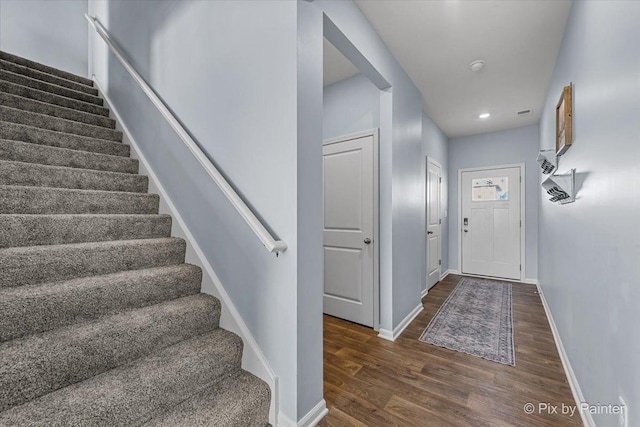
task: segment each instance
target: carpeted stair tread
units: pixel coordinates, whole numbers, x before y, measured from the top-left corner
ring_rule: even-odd
[[[99,374],[190,338],[212,331],[218,327],[220,304],[215,297],[204,294],[197,294],[154,305],[99,318],[94,321],[76,324],[0,344],[0,411],[19,405],[43,395]]]
[[[0,139],[12,140],[56,147],[114,155],[126,157],[130,156],[130,146],[118,142],[99,139],[53,131],[25,125],[0,121]]]
[[[20,186],[0,186],[0,214],[157,214],[159,206],[159,196],[155,194],[122,192],[111,192],[96,190],[82,190],[38,187]]]
[[[0,68],[16,74],[21,74],[31,78],[64,87],[89,94],[94,96],[98,96],[98,90],[90,86],[63,78],[28,67],[11,62],[0,59]]]
[[[77,110],[79,111],[108,117],[109,111],[105,106],[85,102],[75,99],[62,96],[42,90],[37,89],[30,87],[24,86],[0,79],[0,92],[3,92],[55,105]]]
[[[201,285],[202,272],[199,267],[187,263],[168,266],[119,272],[106,275],[86,277],[72,280],[11,288],[0,288],[0,342],[18,338],[23,336],[46,331],[130,309],[140,308],[190,295],[199,294]]]
[[[144,193],[148,190],[148,176],[126,173],[64,167],[12,161],[0,160],[0,185],[30,186],[93,190],[116,191]]]
[[[246,371],[239,371],[233,375],[217,384],[204,390],[172,408],[164,414],[155,417],[145,424],[144,427],[171,427],[178,426],[201,427],[217,426],[232,427],[256,427],[268,425],[268,418],[270,402],[270,389],[266,383]]]
[[[92,242],[125,240],[169,237],[171,233],[172,218],[168,215],[122,214],[118,215],[98,214],[0,214],[0,248],[27,246],[52,245]]]
[[[0,118],[2,121],[21,124],[49,130],[100,139],[122,142],[122,132],[116,130],[51,116],[0,105]]]
[[[2,69],[0,69],[0,80],[8,81],[19,85],[33,88],[58,95],[68,98],[74,99],[101,106],[103,105],[103,100],[97,96],[91,95],[86,93],[43,81],[28,77],[24,75],[18,74]]]
[[[182,402],[186,399],[215,384],[240,369],[242,354],[242,340],[235,335],[220,328],[212,332],[189,339],[132,362],[83,381],[66,387],[0,413],[0,425],[59,426],[127,426],[140,425],[156,414]]]
[[[177,238],[147,239],[81,243],[75,244],[17,247],[0,249],[0,287],[10,287],[71,279],[96,275],[101,275],[123,271],[179,264],[184,263],[185,251],[185,241]]]
[[[139,163],[137,159],[132,159],[128,157],[116,156],[85,151],[54,147],[18,141],[6,140],[0,140],[0,159],[37,164],[84,169],[97,170],[134,174],[138,172]]]
[[[148,188],[148,177],[142,175],[114,172],[45,165],[30,163],[0,160],[0,185],[30,186],[94,190],[135,192],[144,194]]]
[[[81,111],[24,97],[3,92],[0,92],[0,104],[9,107],[17,109],[41,114],[45,114],[52,117],[57,117],[77,122],[111,129],[115,129],[115,120],[105,116]]]
[[[0,59],[30,68],[36,70],[80,83],[92,87],[94,82],[91,79],[71,73],[24,58],[4,51],[0,51]]]

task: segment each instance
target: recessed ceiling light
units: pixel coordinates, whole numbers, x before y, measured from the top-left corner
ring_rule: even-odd
[[[478,72],[482,70],[483,69],[485,65],[485,61],[483,60],[475,60],[469,64],[470,69],[474,72]]]
[[[489,118],[490,117],[490,113],[483,113],[479,115],[478,118],[483,119]]]

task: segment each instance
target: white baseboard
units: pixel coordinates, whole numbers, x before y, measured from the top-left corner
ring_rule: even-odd
[[[428,293],[428,290],[430,289],[425,289],[421,291],[421,299],[425,297]]]
[[[393,330],[393,331],[381,328],[379,331],[378,337],[391,341],[395,341],[397,338],[424,308],[421,301],[420,303],[415,307]]]
[[[537,286],[538,284],[538,280],[536,279],[524,279],[520,281],[522,282],[520,283],[528,284],[532,284]]]
[[[554,319],[540,285],[536,283],[537,288],[552,332],[556,345],[559,354],[575,401],[577,406],[586,401],[580,387],[576,376],[572,368],[555,323]],[[596,427],[592,414],[587,411],[581,411],[578,409],[584,426],[589,427]]]
[[[183,238],[186,242],[186,251],[185,262],[199,266],[203,271],[202,286],[202,292],[213,295],[221,301],[222,309],[220,320],[220,327],[235,333],[242,338],[244,345],[242,364],[242,368],[252,373],[267,383],[271,387],[272,397],[269,419],[272,424],[277,425],[276,415],[279,407],[279,384],[278,379],[258,345],[223,286],[186,224],[145,157],[142,153],[139,146],[109,98],[94,75],[93,79],[101,97],[105,100],[106,105],[110,110],[110,116],[116,120],[116,129],[123,131],[123,143],[131,145],[131,157],[139,160],[139,173],[149,177],[149,192],[158,194],[160,198],[160,213],[172,215],[172,236]]]
[[[442,274],[440,278],[441,282],[445,278],[450,274],[458,274],[458,273],[450,269],[449,269],[442,273]]]
[[[328,412],[326,405],[326,402],[323,398],[317,405],[302,418],[297,423],[292,420],[283,413],[280,413],[278,417],[279,422],[276,427],[314,427],[325,417]]]

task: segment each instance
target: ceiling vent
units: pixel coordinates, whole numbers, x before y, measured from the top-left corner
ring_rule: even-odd
[[[517,112],[517,116],[519,117],[531,115],[532,111],[531,109],[525,109],[527,110],[522,110]]]

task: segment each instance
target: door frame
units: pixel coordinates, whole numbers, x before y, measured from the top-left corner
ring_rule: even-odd
[[[351,140],[369,136],[373,136],[373,181],[374,185],[373,198],[373,268],[373,312],[373,329],[377,332],[380,328],[380,286],[379,263],[380,244],[379,239],[379,128],[375,128],[369,130],[348,134],[323,140],[322,146],[345,142]],[[323,199],[322,204],[323,208],[322,215],[324,225],[324,187],[323,190]]]
[[[428,247],[426,233],[428,225],[428,217],[427,208],[429,203],[428,196],[428,163],[430,162],[439,167],[441,172],[439,186],[439,203],[440,235],[440,247],[439,251],[441,261],[442,257],[442,246],[443,248],[442,231],[443,227],[442,220],[442,206],[443,193],[442,188],[443,168],[441,164],[432,157],[427,155],[425,165],[425,210],[425,231],[424,235],[425,249],[425,269],[424,267],[425,274],[424,289],[421,289],[421,298],[428,294],[429,287],[428,286],[428,268],[427,253]],[[440,263],[440,271],[439,282],[442,278],[442,266]]]
[[[522,267],[520,274],[520,280],[513,281],[525,283],[526,274],[525,233],[526,228],[525,201],[525,184],[526,180],[525,171],[525,163],[515,163],[509,164],[458,169],[458,216],[457,220],[458,250],[458,267],[460,274],[464,274],[462,271],[462,193],[462,173],[495,169],[520,168],[520,194],[521,198],[520,209],[521,228],[520,226],[521,238],[520,236],[521,243],[520,247],[521,255],[520,263]],[[476,276],[479,277],[492,277],[490,276]],[[467,274],[469,276],[475,276],[477,275]]]

